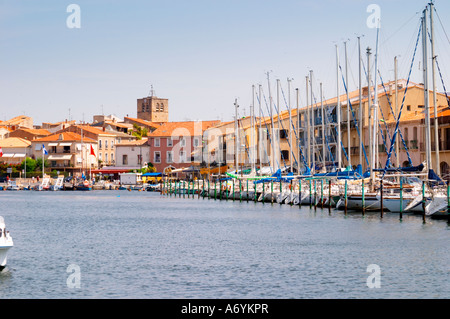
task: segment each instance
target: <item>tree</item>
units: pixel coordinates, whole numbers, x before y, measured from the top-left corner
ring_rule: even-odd
[[[133,124],[133,129],[134,127],[132,134],[133,136],[137,137],[138,140],[141,140],[142,138],[143,137],[147,137],[148,135],[148,130],[145,128],[141,128],[143,127],[136,125],[138,124]]]
[[[42,167],[42,158],[37,158],[35,162],[36,162],[36,169],[41,169]],[[44,167],[49,167],[50,165],[49,161],[46,158],[44,162]]]
[[[31,172],[35,171],[36,167],[37,167],[36,160],[35,160],[31,158],[27,157],[26,159],[22,161],[21,165],[21,169],[25,169],[25,160],[26,162],[26,172]],[[41,164],[42,166],[42,161]]]

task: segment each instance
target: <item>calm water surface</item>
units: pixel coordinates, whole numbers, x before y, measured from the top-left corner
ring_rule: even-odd
[[[445,221],[428,220],[424,225],[420,217],[406,215],[401,223],[396,215],[387,213],[381,221],[377,212],[363,218],[359,212],[345,216],[343,212],[314,209],[246,202],[162,197],[159,193],[115,191],[65,192],[0,192],[1,213],[16,245],[9,251],[8,266],[0,275],[0,298],[276,298],[450,298],[450,273],[449,260],[450,229]],[[381,287],[369,289],[366,283],[369,273],[366,268],[372,264],[380,265],[381,273]],[[68,288],[68,265],[79,265],[81,288]]]

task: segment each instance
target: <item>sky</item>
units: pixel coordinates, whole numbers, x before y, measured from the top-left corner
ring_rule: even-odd
[[[423,81],[419,63],[423,63],[420,39],[414,64],[410,69],[420,23],[421,14],[428,2],[423,0],[323,0],[319,1],[289,0],[150,0],[146,1],[94,0],[0,0],[0,120],[6,120],[22,114],[32,117],[35,124],[71,120],[91,122],[95,114],[137,117],[137,99],[149,96],[152,85],[156,96],[169,99],[169,121],[202,120],[233,120],[235,98],[239,105],[239,116],[248,115],[252,101],[252,85],[262,85],[264,96],[268,98],[269,84],[272,96],[276,102],[276,80],[280,82],[280,108],[285,111],[288,98],[288,78],[291,84],[291,101],[295,108],[295,88],[299,89],[300,107],[306,103],[306,77],[312,69],[314,95],[319,96],[319,83],[323,83],[324,98],[333,98],[336,94],[336,45],[338,46],[341,68],[345,72],[345,41],[347,46],[349,90],[357,90],[359,81],[357,37],[360,37],[364,64],[367,60],[365,48],[370,47],[375,52],[378,31],[378,66],[384,82],[394,79],[394,57],[398,56],[398,78],[407,78],[411,68],[411,81],[418,83]],[[450,2],[446,0],[435,0],[435,48],[444,83],[450,88],[450,18]],[[67,20],[73,21],[73,11],[66,11],[70,4],[76,4],[80,7],[79,28],[68,28]],[[368,9],[374,3],[380,10],[380,30],[370,27],[370,19],[377,13]],[[437,90],[442,91],[441,77],[437,75]],[[267,108],[263,107],[263,114],[267,116]]]

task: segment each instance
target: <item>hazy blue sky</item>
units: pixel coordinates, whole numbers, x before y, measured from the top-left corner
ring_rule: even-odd
[[[321,1],[285,0],[222,0],[106,1],[0,0],[0,119],[5,120],[22,113],[33,117],[35,124],[61,121],[68,118],[79,120],[91,121],[94,114],[108,114],[136,117],[136,99],[149,95],[151,83],[157,96],[169,99],[170,120],[207,120],[216,119],[231,120],[234,114],[233,104],[236,97],[241,105],[240,115],[248,112],[251,101],[251,86],[262,83],[267,94],[266,72],[271,71],[272,92],[275,92],[275,79],[280,79],[283,90],[287,95],[287,78],[293,78],[292,88],[300,88],[301,102],[305,101],[305,77],[311,68],[314,73],[314,90],[318,93],[318,83],[323,81],[325,97],[334,97],[336,89],[335,58],[335,44],[339,44],[342,68],[344,65],[344,40],[347,44],[350,71],[349,80],[350,89],[357,89],[358,77],[357,35],[364,35],[361,40],[363,52],[367,46],[375,48],[376,30],[367,27],[368,5],[377,4],[381,9],[379,67],[385,81],[394,79],[393,60],[395,55],[399,56],[399,77],[407,78],[420,21],[421,12],[428,2],[423,0],[325,0]],[[450,87],[449,72],[450,1],[436,0],[435,5],[444,26],[435,17],[436,49],[446,86]],[[73,2],[81,7],[81,29],[71,29],[66,26],[67,6]],[[422,76],[417,64],[422,59],[419,45],[412,81],[421,82]],[[443,90],[439,80],[438,90]]]

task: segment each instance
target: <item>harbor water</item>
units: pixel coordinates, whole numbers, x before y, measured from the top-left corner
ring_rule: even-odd
[[[38,192],[34,191],[0,192],[0,201],[6,226],[14,240],[14,247],[9,251],[7,267],[0,274],[0,298],[100,298],[104,299],[119,298],[215,298],[293,299],[316,298],[450,298],[449,268],[450,254],[449,250],[450,228],[446,221],[428,219],[424,225],[421,217],[405,213],[401,222],[397,214],[387,213],[381,219],[379,213],[349,213],[345,215],[343,211],[275,204],[218,200],[194,197],[162,196],[158,192],[108,190],[81,192]],[[379,267],[376,287],[370,285],[371,265]]]

